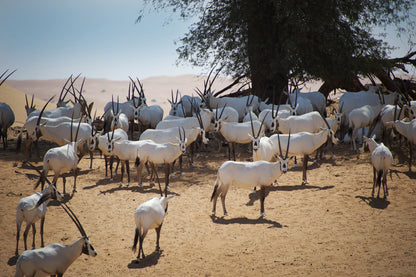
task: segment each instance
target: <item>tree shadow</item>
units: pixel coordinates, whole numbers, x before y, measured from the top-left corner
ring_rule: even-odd
[[[19,257],[21,256],[19,255],[15,255],[11,257],[10,257],[7,263],[9,266],[15,266]]]
[[[284,226],[279,223],[275,221],[270,220],[260,216],[259,218],[255,219],[251,219],[244,217],[232,218],[218,217],[214,215],[209,216],[211,217],[213,223],[226,225],[233,224],[268,224],[272,225],[267,228],[278,228],[287,227],[289,226]]]
[[[159,260],[162,255],[163,250],[159,251],[155,251],[149,255],[146,256],[146,258],[139,261],[136,260],[138,259],[133,260],[129,263],[127,267],[130,269],[139,269],[148,267],[152,266],[157,265]]]
[[[286,191],[303,190],[308,189],[325,190],[334,188],[334,185],[324,186],[323,187],[311,185],[302,185],[286,186],[282,186],[280,185],[276,187],[275,190],[282,191]]]
[[[272,191],[290,191],[299,190],[312,189],[323,190],[330,189],[334,187],[333,185],[329,186],[320,187],[318,186],[305,185],[285,186],[277,185],[279,186],[270,186],[266,191],[265,197],[267,198],[268,194]],[[253,206],[255,201],[259,200],[260,198],[260,192],[261,191],[257,190],[249,194],[249,201],[244,205],[249,206]]]
[[[361,196],[357,196],[355,197],[360,199],[371,207],[373,208],[380,209],[386,209],[390,203],[387,199],[382,198],[378,198]]]
[[[151,193],[160,195],[160,191],[158,186],[152,185],[140,187],[141,186],[129,186],[119,185],[121,186],[114,187],[110,189],[102,191],[100,191],[100,194],[105,194],[109,193],[111,194],[117,191],[128,191],[142,193]],[[169,188],[168,193],[169,194],[173,194],[177,196],[180,196],[180,194],[172,191]],[[164,187],[162,184],[162,192],[164,192]]]

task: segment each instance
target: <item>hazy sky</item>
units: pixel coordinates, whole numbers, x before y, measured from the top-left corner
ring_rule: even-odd
[[[73,0],[69,1],[51,0],[0,0],[0,24],[1,28],[0,51],[0,73],[7,69],[19,69],[13,76],[14,79],[42,79],[65,78],[72,74],[80,73],[88,78],[105,78],[115,80],[125,80],[130,76],[136,76],[142,79],[153,76],[167,75],[172,76],[191,73],[196,74],[201,73],[201,69],[183,65],[176,66],[177,55],[175,42],[186,32],[191,22],[178,19],[165,13],[158,13],[146,14],[139,24],[134,23],[143,5],[141,0],[135,0],[105,1],[101,0]],[[405,39],[400,40],[392,36],[395,45],[402,46],[399,55],[407,52]]]
[[[104,78],[116,80],[125,80],[130,76],[137,76],[142,79],[151,76],[167,75],[171,76],[190,73],[200,73],[198,68],[182,65],[176,66],[176,48],[175,43],[187,30],[188,26],[191,22],[178,19],[168,20],[169,15],[165,13],[146,14],[140,23],[135,24],[136,19],[144,4],[139,0],[104,1],[100,0],[73,0],[69,1],[49,0],[0,0],[0,24],[1,28],[0,55],[1,73],[6,69],[19,69],[13,76],[16,79],[38,79],[65,78],[72,74],[81,73],[88,78]]]

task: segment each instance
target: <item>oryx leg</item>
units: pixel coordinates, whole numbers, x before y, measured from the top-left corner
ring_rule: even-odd
[[[123,178],[125,170],[125,161],[121,161],[121,178],[119,184],[120,185],[122,184],[123,180]]]
[[[73,169],[74,181],[73,193],[77,192],[76,185],[77,174],[78,172],[77,167],[76,167]]]
[[[373,166],[373,183],[372,192],[371,194],[374,199],[374,192],[376,184],[376,173],[377,175],[376,170]]]
[[[36,228],[35,223],[33,223],[31,224],[32,228],[32,234],[33,238],[31,239],[33,239],[32,242],[32,249],[35,249],[35,240]]]
[[[169,163],[165,163],[165,189],[164,194],[165,192],[165,197],[167,197],[167,192],[169,185],[169,181],[170,169],[170,165]]]
[[[303,174],[302,181],[303,179],[302,185],[309,184],[308,180],[307,179],[307,166],[309,157],[308,155],[304,155],[303,162]]]
[[[41,243],[41,247],[44,247],[44,229],[45,217],[43,217],[41,218],[40,227]]]
[[[136,163],[137,177],[138,181],[138,185],[141,187],[143,187],[142,180],[142,171],[144,166],[144,162],[142,161],[140,161],[138,165]]]
[[[93,159],[93,151],[89,151],[90,157],[90,165],[89,169],[92,169]]]
[[[156,240],[156,251],[160,251],[159,238],[160,240],[160,234],[163,222],[159,227],[155,228],[157,237]]]
[[[128,186],[129,186],[130,182],[130,172],[129,172],[130,170],[129,165],[129,161],[127,161],[129,160],[125,161],[126,165],[126,169],[128,180],[127,184],[125,185]]]
[[[25,250],[27,250],[27,238],[29,230],[31,226],[31,224],[27,224],[24,232],[24,242]]]
[[[266,186],[261,186],[260,197],[260,204],[261,212],[261,216],[264,217],[266,216],[264,209],[264,202],[266,194]]]
[[[21,220],[19,224],[17,221],[16,225],[17,229],[16,238],[16,247],[15,254],[17,257],[18,253],[18,248],[20,236],[21,222]]]

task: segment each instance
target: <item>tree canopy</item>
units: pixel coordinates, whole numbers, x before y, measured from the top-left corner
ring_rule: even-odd
[[[187,0],[146,0],[156,9],[171,9],[184,18],[195,17],[199,18],[190,27],[188,32],[181,39],[177,49],[179,60],[188,62],[196,66],[209,67],[219,65],[224,74],[235,77],[244,75],[252,80],[254,94],[268,96],[267,89],[272,86],[281,91],[286,88],[289,78],[306,79],[319,79],[333,83],[327,89],[338,86],[344,81],[354,83],[356,76],[371,74],[377,76],[376,72],[381,71],[387,74],[398,65],[401,61],[392,62],[388,55],[392,47],[372,33],[372,28],[376,26],[384,27],[394,25],[398,34],[407,30],[414,30],[415,23],[409,12],[415,4],[415,0],[322,0],[318,1],[296,0],[215,0],[208,1]]]

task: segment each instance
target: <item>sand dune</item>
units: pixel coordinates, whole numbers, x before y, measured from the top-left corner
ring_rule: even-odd
[[[195,75],[183,75],[179,76],[166,76],[152,77],[141,80],[147,100],[148,105],[158,104],[162,107],[166,115],[170,108],[170,106],[167,100],[171,98],[171,89],[175,92],[178,90],[183,94],[193,95],[195,87],[203,88],[203,84],[204,76],[200,77]],[[41,100],[46,101],[53,95],[57,96],[51,103],[55,103],[66,80],[64,79],[55,79],[53,80],[8,80],[0,90],[0,100],[10,104],[13,110],[21,105],[24,110],[24,93],[30,95],[34,94],[37,100]],[[111,100],[113,95],[116,100],[118,95],[121,103],[125,101],[128,94],[128,90],[129,80],[123,81],[118,81],[103,79],[87,79],[84,86],[84,96],[88,102],[94,102],[94,110],[97,110],[98,115],[103,114],[104,105]],[[216,90],[224,87],[230,83],[230,79],[222,78],[218,78],[213,87]],[[75,87],[80,88],[82,82],[78,79]],[[53,108],[56,106],[52,104],[48,108]],[[40,104],[37,107],[43,106]],[[25,119],[18,119],[20,121]]]

